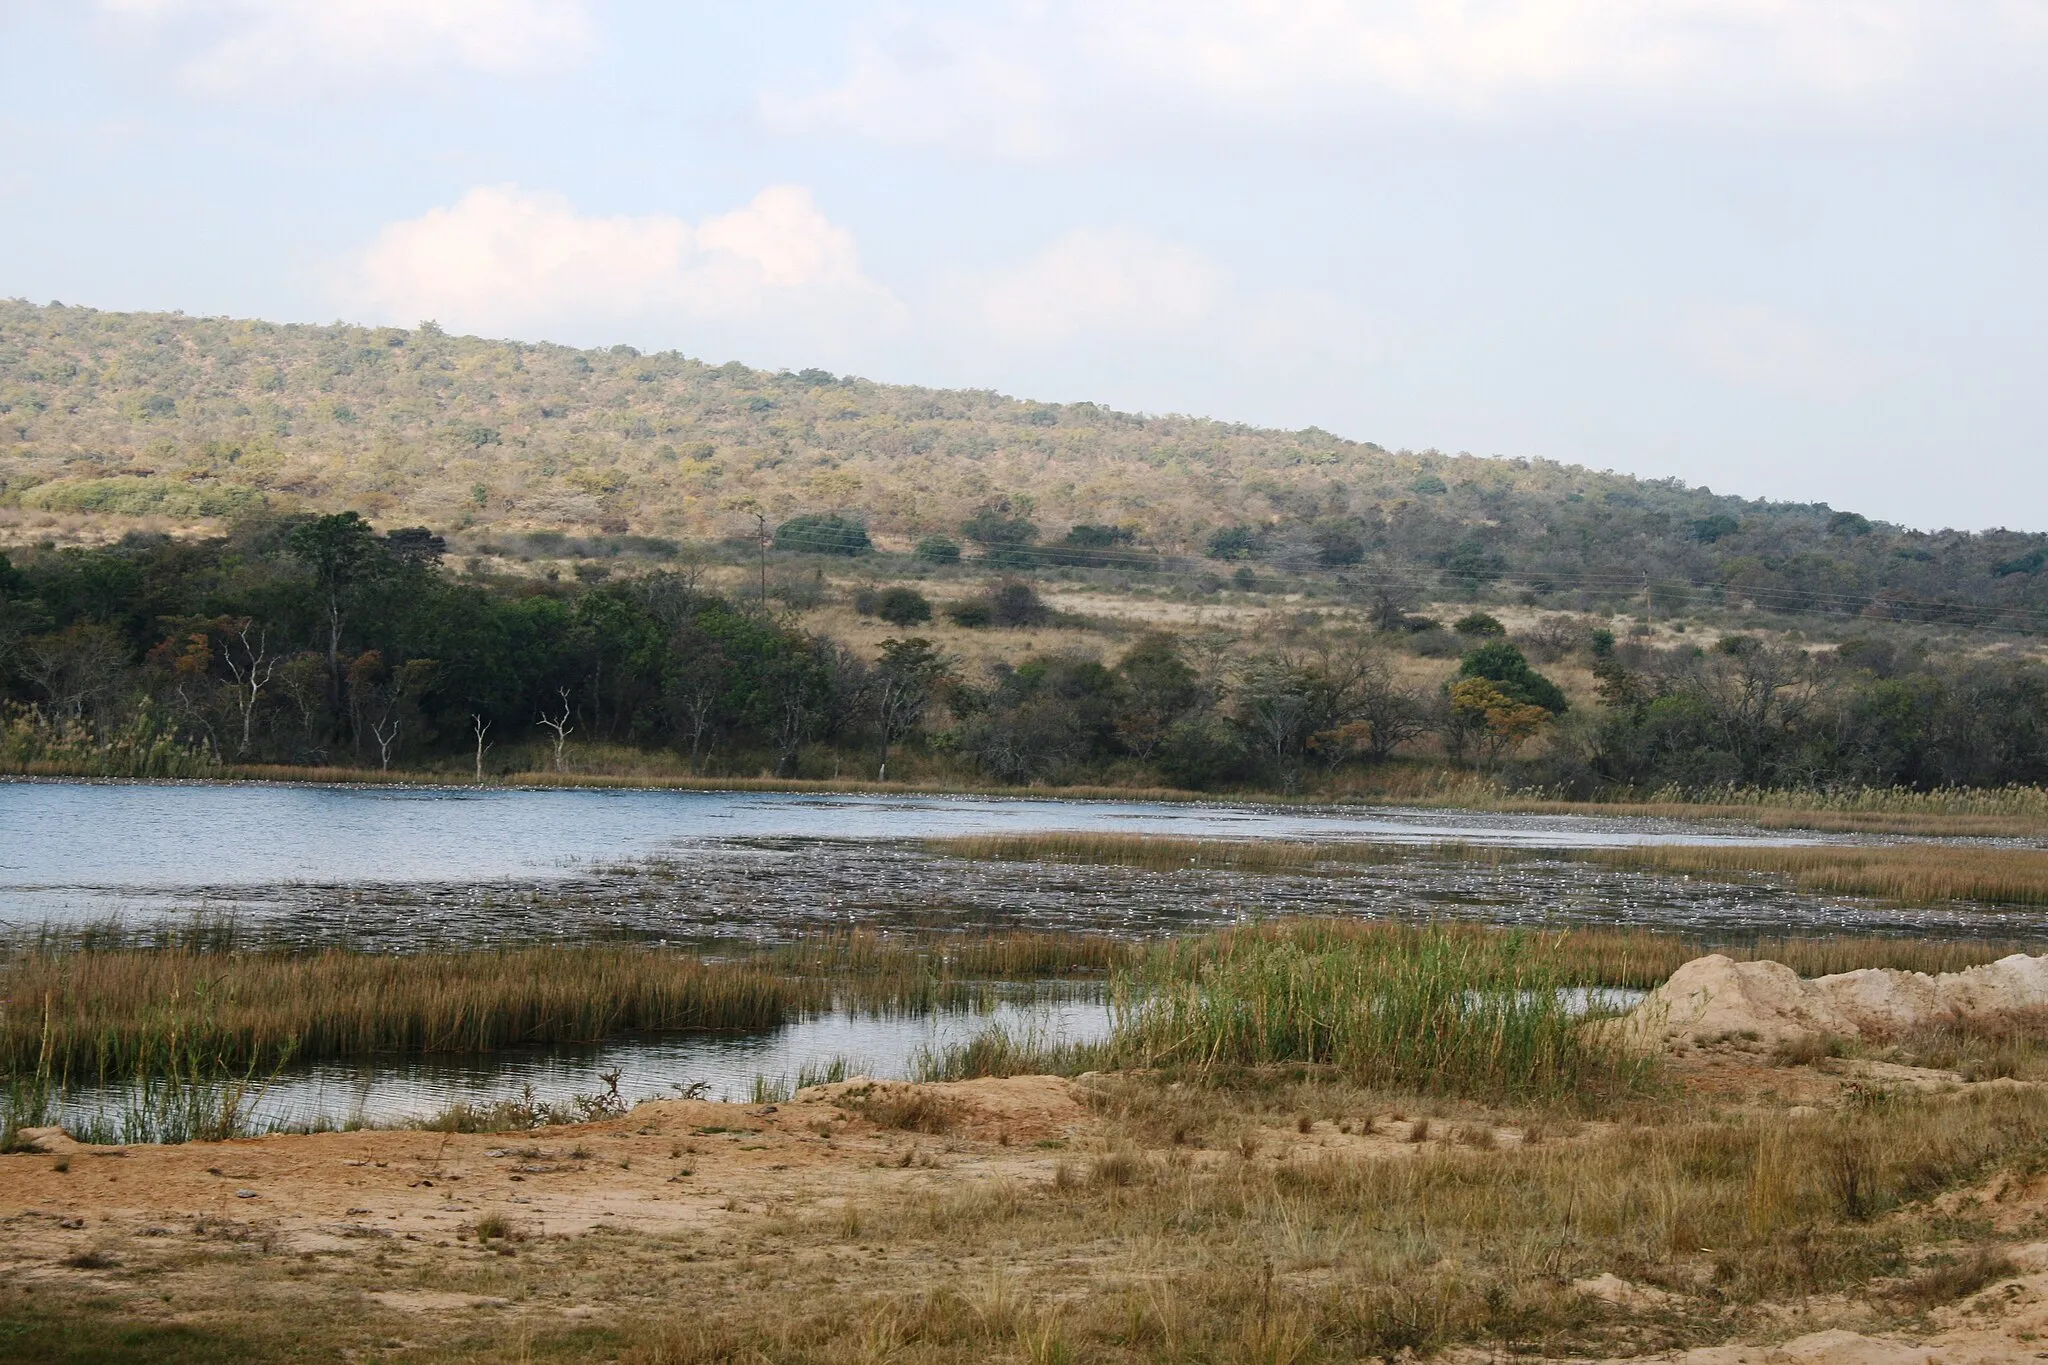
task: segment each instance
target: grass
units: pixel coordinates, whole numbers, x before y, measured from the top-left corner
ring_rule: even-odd
[[[925,849],[940,856],[1007,861],[1048,861],[1137,868],[1156,871],[1221,870],[1255,873],[1297,873],[1434,859],[1489,865],[1547,859],[1593,863],[1629,870],[1737,881],[1756,874],[1781,876],[1802,890],[1818,894],[1865,896],[1916,904],[1961,900],[2025,906],[2048,905],[2048,849],[1942,845],[1927,843],[1879,845],[1647,845],[1591,849],[1537,849],[1481,845],[1452,841],[1415,845],[1350,841],[1266,841],[1177,838],[1128,834],[1048,833],[1044,834],[965,836],[924,841]]]
[[[135,1238],[117,1246],[127,1278],[174,1294],[179,1320],[259,1359],[295,1357],[301,1336],[336,1357],[373,1354],[402,1338],[409,1360],[611,1360],[660,1365],[756,1360],[825,1365],[860,1359],[921,1363],[1044,1360],[1323,1362],[1425,1358],[1461,1347],[1490,1358],[1632,1356],[1845,1325],[1877,1334],[1910,1326],[1924,1310],[1983,1291],[2010,1272],[1990,1223],[1937,1198],[2036,1165],[2048,1097],[2029,1089],[1889,1098],[1817,1114],[1680,1097],[1626,1104],[1600,1123],[1559,1122],[1511,1105],[1418,1099],[1284,1068],[1254,1068],[1193,1087],[1163,1075],[1100,1077],[1092,1089],[1093,1119],[1077,1148],[1003,1170],[982,1147],[954,1177],[942,1119],[911,1113],[845,1161],[857,1178],[823,1198],[793,1197],[660,1234],[614,1228],[566,1236],[479,1213],[465,1230],[489,1246],[369,1237],[311,1259],[249,1239]],[[149,1358],[144,1344],[178,1348],[147,1296],[75,1290],[46,1273],[34,1292],[0,1295],[0,1342],[30,1344],[9,1358]],[[396,1289],[497,1300],[492,1312],[400,1313],[374,1298]],[[1341,1125],[1395,1131],[1428,1120],[1431,1135],[1392,1152],[1328,1143]],[[1609,1271],[1663,1299],[1610,1306],[1573,1287]],[[882,1153],[938,1153],[901,1175],[871,1169]],[[596,1305],[595,1321],[564,1322],[564,1304]],[[67,1340],[103,1348],[103,1355],[62,1356]]]
[[[1433,1093],[1591,1103],[1654,1086],[1654,1072],[1644,1060],[1607,1047],[1583,1032],[1566,993],[1579,979],[1563,936],[1296,919],[1156,945],[1136,969],[1119,976],[1114,990],[1117,1012],[1110,1036],[1103,1043],[1048,1052],[1029,1041],[994,1032],[926,1063],[932,1074],[954,1076],[1048,1069],[1166,1068],[1200,1074],[1285,1063],[1328,1068],[1355,1083]]]
[[[712,960],[673,950],[617,945],[555,945],[398,955],[330,948],[304,953],[275,948],[229,921],[197,921],[174,928],[130,931],[110,926],[42,931],[0,946],[0,1070],[9,1088],[8,1113],[35,1115],[48,1110],[37,1094],[76,1085],[268,1072],[290,1061],[481,1052],[547,1044],[593,1042],[633,1032],[768,1029],[835,1005],[882,1014],[975,1006],[1015,994],[1001,982],[1099,978],[1136,960],[1142,946],[1097,935],[1010,933],[975,937],[891,935],[862,930],[820,935],[732,959]]]
[[[309,954],[129,950],[28,953],[0,962],[0,1065],[16,1075],[42,1067],[75,1083],[128,1078],[166,1047],[197,1047],[231,1067],[272,1067],[290,1059],[486,1051],[522,1045],[590,1041],[633,1030],[772,1028],[825,1001],[819,989],[747,964],[710,964],[682,954],[588,945],[388,956],[331,949]]]
[[[1876,897],[1915,905],[1960,899],[2021,906],[2048,905],[2048,850],[2027,848],[1957,847],[1918,843],[1876,846],[1814,845],[1789,847],[1655,845],[1622,849],[1572,850],[1565,857],[1635,870],[1720,878],[1761,873],[1784,877],[1802,890],[1822,894]]]

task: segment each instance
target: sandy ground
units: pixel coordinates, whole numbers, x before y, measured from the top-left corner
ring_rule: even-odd
[[[807,1216],[955,1192],[978,1181],[1051,1182],[1061,1164],[1101,1135],[1080,1081],[1027,1077],[920,1087],[853,1083],[811,1089],[778,1106],[669,1101],[642,1104],[618,1120],[506,1136],[387,1131],[285,1136],[169,1147],[90,1147],[43,1129],[39,1152],[0,1157],[0,1279],[16,1290],[120,1296],[122,1262],[223,1240],[260,1243],[266,1256],[304,1259],[382,1255],[486,1261],[514,1245],[475,1238],[479,1219],[503,1219],[525,1239],[572,1239],[607,1232],[743,1239],[750,1225],[800,1210]],[[2048,1243],[2017,1243],[2008,1249],[2016,1272],[1928,1318],[1929,1331],[1911,1340],[1832,1330],[1759,1346],[1727,1346],[1654,1357],[1694,1365],[1977,1365],[1981,1362],[2048,1359]],[[608,1311],[568,1295],[501,1296],[398,1286],[360,1292],[360,1312],[441,1323],[468,1315],[517,1315],[558,1324]],[[1298,1161],[1312,1147],[1357,1158],[1408,1159],[1419,1150],[1404,1122],[1385,1120],[1369,1133],[1319,1126],[1264,1130],[1259,1160]],[[1777,1103],[1823,1102],[1847,1077],[1735,1064],[1700,1067],[1691,1079],[1702,1090],[1750,1091],[1769,1085]],[[945,1108],[943,1136],[880,1126],[863,1116],[862,1102],[918,1095]],[[1993,1194],[2015,1230],[2048,1207],[2048,1175]],[[1606,1274],[1577,1286],[1587,1294],[1630,1305],[1661,1293]],[[132,1314],[171,1311],[140,1296],[121,1305]],[[1184,1159],[1223,1162],[1244,1159],[1236,1152],[1195,1151]],[[1475,1363],[1491,1355],[1453,1350],[1445,1359]],[[1504,1127],[1490,1141],[1511,1147],[1521,1135]]]

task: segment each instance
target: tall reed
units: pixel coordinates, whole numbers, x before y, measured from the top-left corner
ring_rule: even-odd
[[[1635,1088],[1647,1079],[1642,1063],[1616,1054],[1586,1035],[1568,997],[1575,979],[1561,939],[1515,932],[1477,934],[1434,927],[1362,933],[1344,922],[1309,920],[1237,930],[1168,947],[1134,980],[1111,1042],[1114,1054],[1139,1065],[1238,1066],[1295,1063],[1328,1064],[1362,1084],[1434,1093],[1541,1099]]]
[[[925,841],[927,850],[944,856],[1001,861],[1039,861],[1127,867],[1157,871],[1220,870],[1254,873],[1301,873],[1433,859],[1492,865],[1550,859],[1735,881],[1759,873],[1785,876],[1802,890],[1921,903],[1963,899],[2014,905],[2048,905],[2048,849],[1918,844],[1699,845],[1653,844],[1605,848],[1545,849],[1441,841],[1425,844],[1197,839],[1109,833],[1048,833],[1044,834],[967,836]]]
[[[617,947],[550,947],[488,952],[377,955],[331,950],[310,954],[211,954],[186,950],[27,954],[0,964],[7,1004],[0,1006],[0,1065],[16,1075],[37,1065],[39,1056],[70,1082],[117,1080],[134,1074],[170,1048],[199,1047],[232,1066],[272,1067],[288,1059],[482,1051],[519,1045],[590,1041],[637,1029],[768,1028],[829,1001],[821,985],[777,976],[750,964],[712,964],[675,954]]]
[[[1803,891],[1869,897],[1921,904],[1949,900],[1971,900],[2014,905],[2048,905],[2048,849],[1913,844],[1886,845],[1714,846],[1649,845],[1620,849],[1573,850],[1563,856],[1622,868],[1720,878],[1752,873],[1786,876]]]

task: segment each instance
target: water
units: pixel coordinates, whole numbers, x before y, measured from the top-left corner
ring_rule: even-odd
[[[758,1082],[785,1091],[803,1074],[841,1062],[845,1075],[904,1080],[916,1076],[920,1058],[967,1042],[992,1027],[1052,1044],[1093,1042],[1108,1036],[1112,1011],[1098,993],[1090,997],[998,1003],[991,1008],[941,1010],[913,1017],[835,1010],[769,1031],[656,1035],[622,1038],[599,1045],[513,1051],[453,1059],[317,1063],[291,1068],[266,1084],[250,1110],[251,1127],[259,1131],[282,1127],[397,1126],[426,1119],[460,1102],[478,1106],[527,1098],[555,1106],[604,1091],[603,1074],[618,1071],[617,1093],[628,1102],[690,1095],[733,1101],[749,1101]],[[122,1095],[112,1088],[74,1092],[59,1107],[65,1123],[78,1128],[102,1117],[118,1132]],[[1624,1011],[1639,1001],[1645,992],[1616,988],[1575,988],[1565,992],[1565,1007],[1575,1013]]]
[[[1788,838],[1654,820],[1213,804],[594,790],[545,791],[243,785],[0,783],[0,926],[122,917],[134,921],[202,905],[247,916],[308,916],[327,923],[354,919],[356,907],[384,908],[395,932],[421,919],[468,937],[603,926],[607,906],[625,911],[626,927],[682,934],[729,918],[729,900],[767,898],[760,911],[767,920],[785,919],[784,891],[813,904],[865,906],[877,898],[997,903],[1012,874],[939,872],[908,841],[959,834],[1094,831],[1214,838],[1377,841],[1421,845],[1446,840],[1539,847],[1613,846],[1660,842],[1799,842]],[[669,892],[689,888],[704,897],[704,914],[632,916],[630,908],[649,899],[623,869],[661,869]]]
[[[604,1090],[601,1073],[619,1071],[618,1093],[629,1102],[678,1096],[694,1087],[703,1098],[746,1101],[759,1078],[787,1089],[802,1071],[844,1061],[847,1074],[899,1079],[911,1077],[921,1051],[939,1052],[995,1026],[1057,1042],[1093,1042],[1109,1032],[1109,1006],[1097,997],[1051,1001],[1005,1002],[988,1009],[947,1009],[917,1016],[885,1016],[836,1010],[768,1031],[736,1033],[682,1033],[622,1038],[594,1046],[557,1047],[428,1060],[317,1063],[291,1068],[265,1087],[250,1113],[256,1130],[282,1126],[397,1126],[429,1117],[457,1103],[480,1105],[521,1098],[529,1088],[536,1100],[557,1105]],[[60,1107],[64,1120],[73,1126],[105,1114],[119,1128],[120,1093],[109,1089],[75,1091]]]
[[[179,920],[198,910],[231,915],[284,942],[346,942],[377,950],[543,939],[634,938],[706,947],[766,943],[853,925],[951,930],[1064,929],[1151,936],[1297,913],[1686,930],[1712,940],[1831,933],[2048,938],[2039,915],[1968,904],[1920,909],[1799,893],[1764,877],[1734,884],[1535,857],[1490,866],[1432,856],[1425,846],[1446,840],[1552,850],[1665,842],[1781,844],[1818,841],[1653,819],[1217,804],[583,790],[552,791],[0,782],[0,928],[119,918],[132,925]],[[1109,1021],[1099,1000],[891,1019],[834,1012],[761,1035],[680,1034],[466,1059],[314,1065],[296,1069],[263,1094],[258,1124],[403,1123],[460,1102],[485,1104],[533,1090],[545,1102],[597,1091],[599,1073],[617,1068],[625,1097],[657,1096],[702,1081],[713,1096],[747,1097],[756,1077],[787,1078],[840,1057],[875,1076],[906,1076],[918,1051],[961,1041],[994,1022],[1080,1041],[1100,1036]],[[1280,875],[975,861],[931,855],[917,841],[949,835],[1059,831],[1146,833],[1181,837],[1385,842],[1417,846],[1414,857],[1388,864],[1327,867]],[[74,1097],[74,1118],[109,1097]]]

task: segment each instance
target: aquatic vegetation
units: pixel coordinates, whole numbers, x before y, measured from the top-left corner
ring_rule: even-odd
[[[1714,846],[1653,845],[1618,849],[1574,850],[1563,856],[1618,867],[1697,876],[1725,877],[1756,873],[1781,875],[1808,892],[1874,897],[1919,904],[1961,899],[2013,905],[2048,905],[2048,849],[1907,844],[1884,845]]]
[[[822,986],[777,976],[753,965],[708,963],[686,955],[612,945],[393,955],[350,952],[215,954],[188,950],[31,953],[0,960],[0,1065],[15,1074],[43,1065],[71,1084],[105,1082],[155,1070],[166,1048],[197,1046],[231,1066],[275,1067],[293,1059],[485,1051],[514,1046],[593,1040],[638,1029],[769,1028],[827,1000]]]
[[[1490,866],[1546,860],[1593,863],[1623,869],[1738,881],[1752,874],[1779,874],[1807,892],[1874,897],[1917,904],[1956,900],[2023,905],[2048,904],[2048,850],[1918,843],[1888,844],[1708,845],[1644,844],[1619,847],[1542,849],[1443,841],[1428,844],[1191,839],[1128,834],[1052,833],[1021,835],[971,836],[925,841],[924,848],[944,856],[995,861],[1078,863],[1165,871],[1210,869],[1252,873],[1303,872],[1432,860]]]

